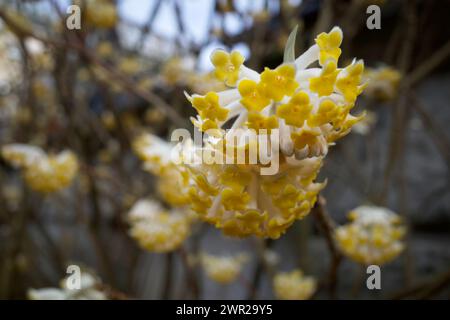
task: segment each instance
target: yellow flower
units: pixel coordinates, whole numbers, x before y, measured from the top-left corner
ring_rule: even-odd
[[[160,138],[154,135],[150,134],[142,134],[136,138],[133,142],[133,149],[140,159],[144,161],[147,169],[154,174],[161,174],[163,167],[164,167],[170,164],[170,145]]]
[[[262,86],[251,80],[245,79],[239,83],[238,90],[242,97],[240,101],[243,106],[249,111],[260,111],[270,104],[270,99],[264,96],[264,90]]]
[[[130,235],[138,242],[140,246],[149,251],[161,253],[175,250],[186,240],[190,233],[190,228],[191,216],[186,213],[173,210],[170,212],[164,210],[158,203],[148,200],[139,200],[131,209],[129,213],[129,218],[131,226]]]
[[[104,28],[110,28],[114,27],[117,22],[118,18],[116,6],[111,2],[107,0],[88,0],[86,8],[86,20],[93,25],[97,27]]]
[[[249,112],[248,120],[246,124],[248,128],[256,130],[257,134],[261,129],[265,129],[267,130],[267,134],[270,134],[270,129],[278,128],[278,122],[277,117],[273,115],[268,117],[264,116],[259,113],[255,112],[251,112],[250,114]]]
[[[197,111],[202,118],[205,119],[224,121],[226,120],[228,113],[228,109],[222,108],[219,104],[219,96],[214,92],[210,92],[203,96],[193,96],[191,102],[193,106]]]
[[[336,80],[338,73],[339,75],[339,70],[337,70],[336,62],[332,61],[328,61],[323,68],[320,77],[315,77],[310,79],[310,91],[315,92],[320,96],[327,96],[333,93]]]
[[[212,280],[221,284],[227,284],[235,281],[241,272],[243,266],[248,259],[247,255],[243,254],[239,254],[234,256],[215,256],[203,253],[200,258],[201,264],[208,277]]]
[[[193,123],[202,130],[218,129],[204,137],[202,146],[194,147],[193,153],[198,156],[206,150],[208,160],[216,161],[183,165],[188,175],[188,195],[191,208],[198,213],[201,219],[220,229],[227,235],[244,237],[252,235],[262,237],[279,238],[296,220],[304,218],[315,204],[318,193],[325,184],[315,182],[322,162],[333,142],[348,133],[352,126],[361,118],[350,115],[350,111],[356,101],[348,101],[351,84],[357,82],[359,67],[342,69],[336,66],[341,53],[342,31],[336,27],[331,32],[319,35],[316,40],[317,44],[308,49],[291,64],[283,64],[273,70],[266,68],[261,74],[239,63],[239,72],[231,60],[231,56],[221,51],[216,52],[213,60],[219,77],[237,83],[239,87],[217,92],[210,92],[204,97],[188,97],[199,113]],[[278,141],[270,140],[265,151],[261,143],[262,131],[255,136],[253,130],[268,129]],[[308,68],[319,60],[321,68]],[[231,127],[230,132],[224,133],[224,129]],[[231,63],[231,70],[225,68]],[[340,79],[339,88],[335,83]]]
[[[293,132],[291,133],[291,137],[294,143],[295,148],[300,150],[307,146],[312,147],[317,143],[318,136],[320,136],[320,131],[305,128],[297,132]]]
[[[224,184],[224,185],[237,190],[242,190],[245,186],[249,184],[251,179],[251,174],[245,171],[241,170],[237,170],[236,168],[232,167],[227,167],[220,176],[220,183]]]
[[[278,238],[296,219],[300,219],[307,215],[314,204],[317,194],[324,185],[312,182],[312,177],[320,168],[321,158],[304,160],[304,166],[300,169],[295,167],[272,176],[261,176],[253,171],[250,167],[234,165],[229,165],[224,168],[211,166],[201,168],[204,176],[211,176],[207,188],[203,187],[205,179],[191,179],[192,187],[190,193],[190,198],[193,210],[200,214],[201,218],[221,229],[226,235],[242,237],[253,235],[264,237]],[[308,179],[309,183],[302,183]],[[214,193],[210,191],[213,187]]]
[[[398,92],[398,88],[402,77],[401,73],[397,70],[396,70],[391,67],[386,66],[375,69],[369,69],[365,71],[364,77],[367,87],[365,91],[365,94],[370,97],[383,101],[390,100],[395,98]]]
[[[352,210],[349,214],[350,223],[346,225],[338,227],[335,231],[335,237],[343,253],[356,262],[366,265],[376,264],[381,265],[392,260],[402,252],[404,245],[401,241],[405,233],[405,228],[400,225],[400,217],[387,208],[371,206],[361,206]]]
[[[163,169],[161,173],[157,182],[157,189],[162,198],[169,204],[175,207],[183,206],[189,204],[189,197],[187,192],[188,182],[188,174],[184,168],[171,164]]]
[[[144,169],[155,175],[159,178],[157,182],[157,188],[159,193],[166,202],[176,207],[185,205],[189,202],[188,189],[187,191],[189,176],[185,168],[174,163],[171,157],[172,151],[171,145],[158,137],[150,134],[144,134],[139,136],[134,140],[133,145],[134,151],[144,163]],[[183,150],[179,149],[177,151],[181,152]]]
[[[312,277],[308,276],[304,276],[301,270],[297,269],[290,272],[281,273],[275,274],[273,282],[275,294],[278,299],[289,300],[304,300],[308,299],[313,295],[317,288],[317,284],[316,280]]]
[[[312,105],[310,104],[310,100],[308,94],[303,91],[300,91],[293,96],[287,104],[281,105],[277,108],[277,116],[285,120],[286,124],[298,127],[302,127],[304,123],[308,118],[312,109]]]
[[[246,59],[238,52],[236,50],[229,53],[223,50],[215,50],[211,56],[211,61],[215,67],[215,75],[220,81],[225,81],[226,85],[231,86],[235,86],[239,76],[240,67]]]
[[[286,64],[278,67],[274,70],[272,70],[266,67],[264,71],[261,75],[261,80],[260,84],[264,87],[263,88],[264,95],[276,101],[281,101],[285,95],[290,96],[294,94],[295,90],[298,86],[298,84],[295,80],[295,67],[291,65]]]
[[[312,115],[308,121],[308,125],[311,127],[315,127],[323,125],[327,123],[333,122],[340,114],[340,108],[331,100],[325,98],[320,104],[316,114]]]
[[[336,82],[336,87],[343,95],[347,102],[354,102],[359,94],[361,93],[364,87],[363,85],[360,85],[363,72],[364,72],[364,65],[362,59],[359,62],[353,63],[344,69],[340,74]]]
[[[78,161],[76,155],[70,151],[64,151],[54,155],[48,155],[41,149],[37,147],[19,144],[12,144],[2,147],[2,153],[3,157],[17,167],[23,168],[24,172],[24,177],[26,182],[30,188],[36,191],[45,193],[56,192],[70,185],[78,171]]]
[[[193,125],[197,128],[202,132],[206,132],[206,131],[214,129],[218,129],[219,127],[217,122],[210,119],[203,119],[199,117],[197,118],[191,117],[190,119]]]
[[[324,32],[318,35],[315,40],[320,49],[319,58],[319,62],[322,66],[326,64],[330,59],[337,64],[337,62],[341,54],[340,46],[342,42],[343,38],[342,30],[338,27],[334,27],[328,34]]]
[[[227,188],[222,191],[221,196],[222,196],[221,201],[226,211],[227,210],[244,210],[250,199],[250,197],[248,193],[243,193],[238,190],[233,189],[229,188]]]

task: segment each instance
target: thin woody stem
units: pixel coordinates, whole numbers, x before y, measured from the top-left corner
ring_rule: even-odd
[[[111,79],[120,83],[124,89],[145,100],[153,105],[163,113],[174,123],[179,126],[184,127],[186,126],[187,122],[167,104],[164,100],[154,93],[150,91],[146,91],[142,89],[126,76],[110,65],[109,65],[100,59],[83,45],[80,41],[66,41],[62,42],[57,40],[49,39],[43,36],[35,34],[29,30],[23,28],[15,23],[0,9],[0,18],[9,26],[14,30],[18,31],[23,37],[31,37],[43,42],[51,46],[63,48],[66,47],[76,50],[80,55],[102,68],[108,75]]]
[[[330,298],[336,298],[336,290],[338,283],[338,269],[342,259],[342,254],[335,241],[334,237],[335,223],[329,214],[326,208],[326,201],[324,197],[320,196],[319,197],[315,207],[313,209],[313,214],[317,222],[319,227],[324,234],[328,249],[331,254],[331,264],[328,273],[328,278],[327,282]]]

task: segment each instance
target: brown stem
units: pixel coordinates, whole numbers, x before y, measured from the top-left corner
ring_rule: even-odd
[[[326,202],[325,197],[319,196],[318,200],[313,210],[313,214],[317,222],[319,227],[324,234],[328,249],[331,255],[331,263],[328,274],[328,279],[327,281],[330,298],[337,298],[336,291],[338,283],[338,270],[343,256],[334,239],[335,224],[331,217],[326,209]]]

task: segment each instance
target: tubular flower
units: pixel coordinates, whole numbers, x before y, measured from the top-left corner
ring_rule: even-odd
[[[259,84],[254,81],[246,79],[244,79],[239,83],[238,90],[242,97],[240,101],[243,106],[249,111],[260,111],[266,107],[270,103],[270,99],[264,95],[263,87]]]
[[[401,241],[406,231],[404,227],[400,225],[400,218],[398,215],[386,208],[371,206],[360,206],[349,213],[350,224],[338,227],[335,232],[335,237],[343,253],[352,259],[362,264],[368,265],[375,264],[380,265],[388,262],[392,260],[402,252],[404,245]]]
[[[363,116],[355,117],[350,112],[363,88],[360,84],[363,65],[361,60],[343,69],[337,67],[340,54],[339,46],[342,41],[342,31],[336,27],[331,32],[319,35],[315,44],[294,61],[285,63],[272,70],[267,68],[260,74],[240,64],[236,87],[219,92],[211,92],[203,96],[186,96],[198,113],[197,119],[193,119],[194,125],[206,133],[202,146],[194,148],[193,154],[206,153],[215,159],[227,158],[227,162],[184,163],[188,175],[189,197],[192,208],[204,220],[223,230],[225,234],[242,237],[252,235],[277,238],[296,220],[306,216],[316,201],[317,194],[326,184],[314,182],[330,145],[340,138],[349,133],[351,129]],[[278,169],[269,176],[260,173],[274,163],[279,165]],[[260,151],[266,146],[270,153],[254,156],[253,149]],[[269,135],[276,137],[265,145],[262,140]],[[319,60],[321,68],[307,68]],[[231,129],[225,133],[225,125],[230,125]]]
[[[320,75],[317,77],[312,77],[310,80],[310,91],[317,93],[320,97],[324,96],[328,96],[333,93],[336,80],[338,73],[339,75],[339,70],[337,70],[337,65],[335,61],[327,62],[323,68]]]
[[[290,272],[283,273],[279,273],[274,276],[273,282],[275,294],[278,299],[289,300],[304,300],[309,299],[313,295],[316,290],[317,286],[316,280],[312,277],[308,276],[304,276],[302,270],[297,269]]]
[[[309,117],[313,107],[310,103],[309,95],[304,91],[300,91],[293,95],[287,104],[280,105],[277,110],[277,114],[280,118],[284,119],[286,124],[297,127],[302,127],[304,123]]]
[[[243,265],[247,262],[248,258],[247,254],[240,254],[233,256],[215,256],[203,253],[200,258],[201,264],[207,276],[212,280],[221,284],[228,284],[236,280],[242,270]]]
[[[143,248],[149,251],[159,253],[172,251],[178,248],[187,238],[190,232],[190,227],[191,217],[188,215],[179,211],[173,210],[169,212],[165,210],[156,202],[148,200],[139,200],[131,209],[128,216],[131,225],[130,234],[139,244]]]
[[[339,27],[335,27],[328,33],[324,32],[318,35],[315,40],[320,49],[319,59],[319,63],[323,66],[330,60],[337,62],[342,52],[340,48],[343,39],[343,35],[342,31]]]
[[[291,65],[286,64],[280,66],[274,70],[272,70],[266,67],[261,76],[261,85],[263,86],[265,94],[268,98],[272,99],[275,101],[281,101],[284,96],[292,96],[298,86],[298,84],[295,79],[295,73],[296,75],[295,67]]]
[[[392,100],[397,96],[399,84],[402,77],[400,72],[388,66],[386,66],[373,69],[367,69],[363,76],[367,81],[368,85],[364,93],[369,97],[379,100],[384,101]]]
[[[227,86],[235,86],[238,79],[239,75],[240,68],[243,63],[245,59],[239,52],[235,51],[228,53],[223,50],[215,50],[211,56],[211,61],[215,67],[215,75],[219,80],[224,81]]]
[[[362,60],[354,61],[340,73],[336,82],[336,87],[339,92],[343,95],[346,100],[353,103],[356,99],[359,94],[361,94],[366,85],[367,84],[361,85],[360,84],[364,70],[364,65]]]
[[[144,169],[148,171],[159,178],[157,182],[157,188],[159,193],[166,202],[171,205],[177,207],[185,205],[189,202],[188,189],[188,173],[184,167],[176,165],[171,158],[171,154],[172,150],[170,144],[164,141],[158,137],[150,134],[143,134],[135,139],[133,146],[135,152],[144,163]]]
[[[270,133],[270,129],[278,128],[278,122],[277,117],[273,115],[271,116],[264,116],[259,113],[255,112],[253,112],[249,114],[247,124],[248,128],[253,129],[257,131],[264,129],[268,130],[269,135]]]
[[[39,192],[48,193],[58,191],[68,186],[72,182],[78,171],[78,161],[74,153],[70,151],[63,151],[55,155],[48,155],[40,148],[34,146],[30,146],[22,144],[11,144],[2,147],[2,154],[5,159],[13,165],[23,169],[24,179],[31,189]]]

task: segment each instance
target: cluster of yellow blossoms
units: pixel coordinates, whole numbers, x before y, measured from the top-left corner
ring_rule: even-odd
[[[310,298],[315,292],[317,288],[317,284],[316,280],[312,277],[308,276],[304,276],[302,271],[297,269],[290,272],[283,273],[279,273],[274,276],[273,282],[275,294],[278,299],[289,300],[305,300]]]
[[[338,227],[335,232],[335,237],[343,253],[352,259],[362,264],[368,265],[375,264],[380,265],[388,262],[395,258],[402,252],[404,245],[401,241],[405,233],[405,227],[400,225],[401,220],[398,215],[386,208],[371,206],[360,206],[351,211],[349,214],[350,223],[346,225]]]
[[[134,140],[133,147],[135,152],[144,163],[144,169],[149,172],[158,177],[157,186],[159,193],[164,200],[169,204],[175,207],[181,207],[189,203],[188,188],[188,181],[189,177],[186,169],[182,166],[177,165],[172,161],[171,152],[173,151],[171,145],[153,134],[143,134]]]
[[[130,235],[145,249],[152,252],[156,252],[160,253],[173,251],[179,247],[186,239],[190,233],[191,216],[176,210],[167,211],[156,202],[148,200],[139,200],[132,208],[129,213],[129,219],[131,226]]]
[[[275,129],[279,131],[279,141],[269,142],[269,149],[278,151],[271,161],[279,161],[279,171],[273,175],[261,175],[260,169],[265,166],[259,157],[257,164],[237,164],[237,160],[230,164],[186,164],[190,187],[188,193],[192,208],[204,220],[223,230],[225,234],[235,236],[257,235],[263,237],[278,238],[294,221],[307,215],[314,204],[318,193],[325,184],[314,182],[330,145],[350,131],[352,126],[362,118],[353,116],[349,113],[364,87],[361,83],[364,66],[362,61],[354,61],[345,68],[338,68],[338,60],[341,53],[340,45],[343,37],[341,29],[335,26],[329,33],[321,33],[312,47],[294,61],[289,61],[274,69],[265,68],[261,74],[245,66],[243,56],[235,51],[228,53],[222,50],[216,50],[211,57],[216,77],[232,88],[219,92],[209,92],[204,95],[186,95],[199,115],[191,120],[196,127],[207,134],[204,140],[203,150],[213,150],[217,153],[223,153],[223,146],[234,145],[234,140],[223,129],[225,125],[231,125],[231,130],[243,132],[241,140],[238,135],[238,147],[248,151],[250,144],[259,144],[259,137],[265,136]],[[245,132],[256,130],[258,137],[248,142]],[[307,68],[317,60],[320,67]]]
[[[400,82],[402,77],[400,72],[392,68],[387,66],[375,68],[376,69],[368,68],[364,74],[364,77],[367,81],[368,85],[364,93],[366,96],[382,101],[386,101],[394,99],[397,95]]]
[[[31,189],[39,192],[48,193],[58,191],[66,187],[72,182],[78,171],[78,162],[74,153],[70,151],[63,151],[55,155],[51,154],[47,155],[41,148],[23,144],[10,144],[2,147],[2,155],[4,159],[13,165],[24,170],[24,179]]]
[[[243,265],[245,264],[248,259],[247,255],[243,254],[239,254],[234,256],[215,256],[203,253],[200,258],[201,264],[207,276],[212,280],[221,284],[227,284],[233,282],[238,277],[242,270]]]
[[[91,24],[96,27],[105,28],[111,28],[115,26],[117,22],[118,18],[117,9],[113,1],[109,0],[87,0],[86,3],[86,20]]]

